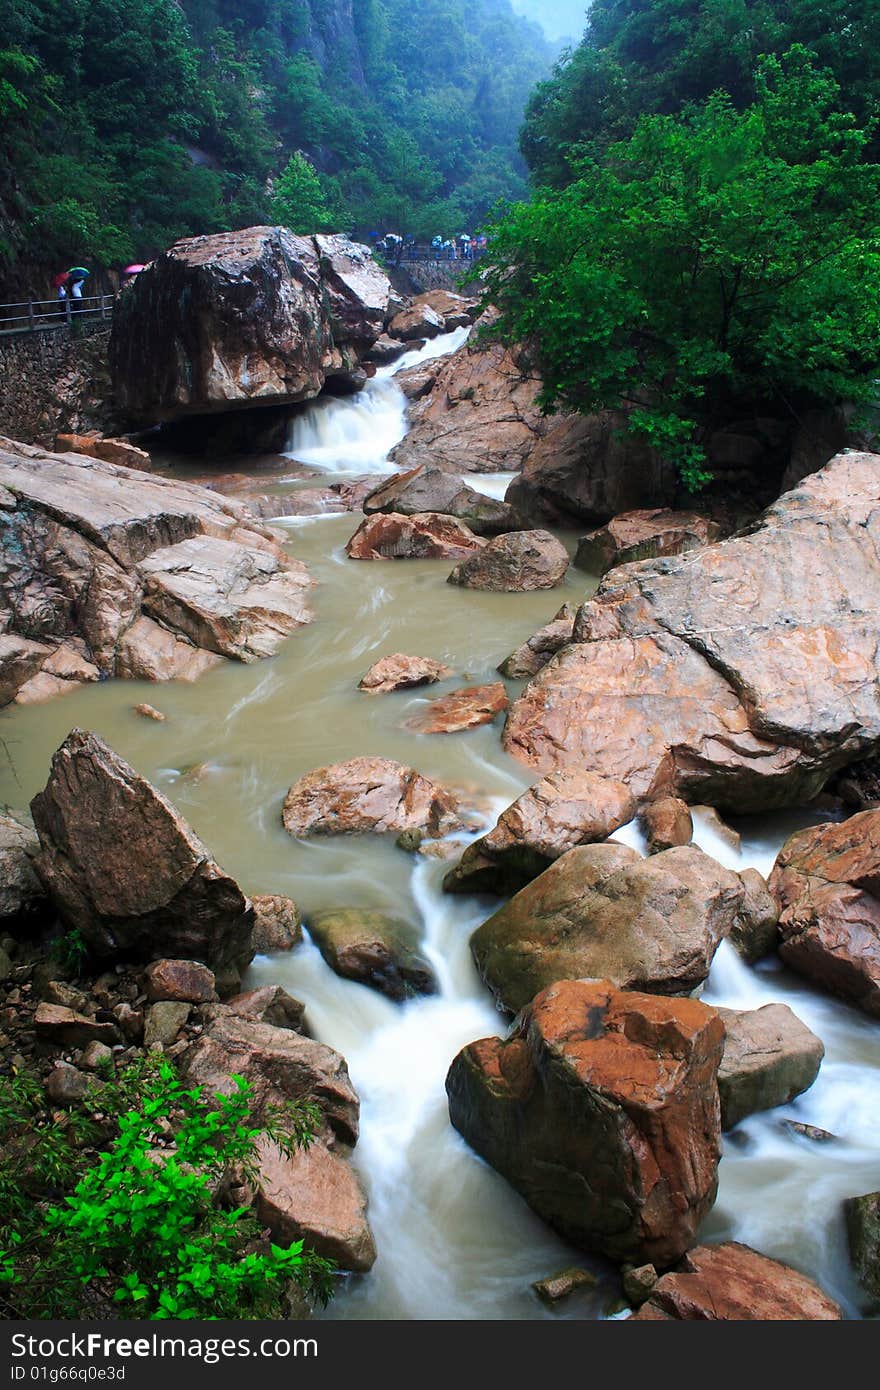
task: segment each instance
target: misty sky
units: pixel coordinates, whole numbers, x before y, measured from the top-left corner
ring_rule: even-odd
[[[512,7],[516,11],[541,24],[550,39],[568,38],[580,39],[585,25],[585,14],[590,0],[511,0]]]

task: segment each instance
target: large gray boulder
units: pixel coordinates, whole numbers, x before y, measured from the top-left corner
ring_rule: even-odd
[[[465,523],[470,530],[480,535],[494,535],[515,530],[519,520],[511,507],[476,491],[455,475],[430,464],[424,464],[381,483],[363,501],[364,514],[385,513],[412,515],[418,513],[437,513],[452,516]]]
[[[823,1043],[785,1004],[768,1004],[756,1010],[717,1009],[725,1027],[725,1049],[718,1076],[723,1129],[731,1129],[750,1114],[785,1104],[809,1088],[816,1079],[825,1051]]]

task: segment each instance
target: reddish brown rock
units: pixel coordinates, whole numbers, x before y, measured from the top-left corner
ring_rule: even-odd
[[[49,781],[30,804],[41,847],[35,866],[64,923],[79,931],[94,954],[107,958],[126,957],[147,961],[164,957],[243,967],[251,958],[252,908],[236,883],[223,872],[189,826],[164,797],[95,735],[75,729],[53,756]]]
[[[745,892],[740,879],[693,846],[677,848],[644,859],[628,847],[610,842],[571,849],[520,891],[473,933],[471,947],[479,972],[503,1008],[514,1014],[542,989],[564,979],[608,977],[619,988],[645,989],[660,994],[689,993],[706,979],[717,947],[736,922]]]
[[[232,996],[219,1007],[219,1011],[227,1010],[233,1014],[248,1018],[280,1028],[292,1029],[297,1032],[305,1032],[305,1005],[288,994],[280,985],[267,985]]]
[[[488,1038],[464,1048],[453,1063],[446,1081],[452,1123],[478,1152],[509,1181],[539,1215],[568,1241],[616,1260],[667,1267],[684,1253],[715,1198],[720,1147],[720,1120],[716,1076],[723,1045],[723,1026],[713,1010],[692,999],[671,999],[619,991],[605,980],[566,980],[544,991],[524,1010],[508,1040]]]
[[[150,719],[156,722],[166,722],[167,717],[153,706],[147,703],[140,703],[133,706],[133,711],[142,717]]]
[[[678,846],[688,845],[691,841],[693,834],[693,825],[690,810],[684,802],[675,797],[661,797],[642,808],[639,817],[640,824],[645,834],[650,852],[655,853]]]
[[[810,1087],[816,1079],[825,1052],[824,1045],[786,1005],[768,1004],[756,1010],[717,1009],[725,1028],[725,1049],[718,1076],[723,1129],[730,1129],[750,1114],[785,1104]]]
[[[777,859],[768,886],[779,908],[780,955],[787,964],[828,991],[848,999],[873,1016],[880,1017],[880,811],[864,811],[839,824],[824,824],[799,831],[786,842]]]
[[[413,307],[425,305],[441,316],[444,322],[445,331],[449,332],[474,322],[480,312],[479,300],[461,295],[445,289],[433,289],[419,295],[412,301]]]
[[[405,722],[406,729],[425,734],[444,734],[462,731],[489,723],[508,708],[508,696],[501,681],[487,685],[461,688],[431,701],[415,715]]]
[[[87,435],[57,434],[55,441],[55,450],[60,453],[71,452],[87,455],[114,464],[150,471],[152,467],[152,462],[147,452],[125,440],[92,434]]]
[[[539,629],[499,665],[498,669],[501,674],[511,679],[527,679],[537,674],[557,652],[572,641],[575,613],[574,607],[566,602],[559,610],[552,621]]]
[[[403,310],[392,319],[389,325],[389,333],[398,339],[404,341],[432,339],[445,331],[444,318],[426,303],[422,301],[414,301],[408,309]]]
[[[354,560],[439,559],[453,559],[468,555],[485,543],[464,525],[453,518],[438,514],[426,513],[407,516],[392,514],[379,514],[366,518],[347,544],[345,553]]]
[[[145,972],[145,992],[150,1001],[166,1000],[202,1003],[216,998],[214,975],[207,967],[196,961],[167,959],[160,959],[150,963]]]
[[[511,708],[504,739],[507,750],[541,772],[569,764],[620,777],[640,799],[676,792],[691,803],[703,801],[730,811],[755,811],[809,800],[841,765],[864,758],[880,741],[875,615],[880,607],[880,506],[880,473],[875,456],[855,453],[842,455],[773,505],[751,532],[687,554],[613,569],[577,616],[572,643],[550,661]]]
[[[511,507],[471,488],[459,477],[432,465],[424,464],[384,481],[364,498],[363,509],[368,516],[377,513],[405,515],[432,513],[454,516],[476,533],[482,535],[499,534],[517,529],[518,518]]]
[[[451,668],[431,658],[395,653],[382,658],[371,666],[359,683],[358,688],[371,694],[386,693],[400,689],[415,688],[445,679],[455,674]]]
[[[655,1286],[647,1301],[630,1320],[742,1320],[765,1321],[788,1320],[841,1320],[841,1310],[814,1282],[786,1265],[765,1256],[740,1243],[727,1242],[721,1245],[696,1247],[687,1253],[676,1272],[665,1274]]]
[[[256,1211],[260,1223],[268,1228],[273,1240],[285,1246],[301,1239],[318,1254],[335,1262],[341,1270],[364,1273],[371,1268],[376,1258],[375,1242],[367,1220],[367,1200],[356,1174],[344,1158],[319,1141],[289,1156],[281,1153],[277,1146],[264,1138],[259,1141]]]
[[[460,563],[448,577],[448,582],[469,588],[508,592],[522,592],[555,587],[563,581],[570,560],[564,546],[548,532],[538,530],[514,532],[494,537],[483,548]]]
[[[256,953],[265,953],[291,950],[302,941],[301,914],[295,902],[284,895],[254,895],[251,899],[254,911],[253,946]]]
[[[119,1034],[114,1024],[106,1022],[98,1022],[64,1006],[44,1002],[38,1004],[34,1017],[34,1026],[37,1037],[60,1047],[81,1047],[93,1040],[111,1044],[119,1041]]]
[[[292,835],[301,837],[316,834],[375,833],[397,833],[407,830],[421,830],[434,838],[459,825],[457,806],[453,795],[414,770],[389,759],[375,758],[356,758],[347,762],[317,769],[301,778],[288,791],[282,814],[285,829]]]
[[[446,892],[489,892],[504,895],[517,891],[567,851],[577,846],[605,839],[634,816],[635,804],[624,784],[592,774],[569,770],[550,774],[520,796],[501,814],[494,829],[467,847],[458,865],[446,875],[443,885]]]
[[[593,574],[601,575],[614,566],[645,559],[677,554],[706,545],[718,539],[720,527],[708,518],[692,512],[679,512],[660,508],[625,512],[615,517],[603,527],[580,539],[574,563],[579,568]]]

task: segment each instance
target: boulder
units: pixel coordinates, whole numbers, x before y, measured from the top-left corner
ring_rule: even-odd
[[[351,908],[318,912],[308,919],[309,933],[330,968],[340,976],[369,986],[397,1001],[415,994],[433,994],[437,987],[431,968],[415,949],[415,935],[410,924],[380,912]]]
[[[667,1267],[686,1251],[715,1198],[720,1147],[720,1122],[716,1076],[723,1045],[723,1027],[715,1012],[695,1000],[622,992],[605,980],[566,980],[542,992],[522,1013],[508,1039],[489,1038],[469,1045],[454,1060],[446,1082],[451,1122],[484,1159],[500,1172],[543,1219],[570,1243],[616,1260]]]
[[[151,471],[152,462],[148,453],[126,440],[95,435],[57,434],[55,441],[55,450],[60,453],[71,452],[87,455],[114,464]]]
[[[854,1268],[861,1284],[874,1301],[880,1301],[880,1191],[847,1199],[844,1203],[844,1210],[850,1256]]]
[[[415,297],[412,301],[412,307],[426,306],[442,317],[445,331],[450,332],[473,323],[480,314],[480,303],[478,299],[469,298],[445,289],[440,288],[430,290]]]
[[[526,791],[501,814],[493,830],[467,847],[458,865],[445,876],[443,887],[446,892],[485,892],[505,895],[515,892],[544,871],[554,861],[574,847],[605,839],[634,816],[635,804],[624,784],[573,769],[551,774]]]
[[[693,824],[689,808],[680,798],[668,796],[649,803],[639,812],[639,821],[646,838],[650,854],[657,853],[678,846],[690,844],[693,836]]]
[[[389,323],[389,334],[405,342],[432,339],[445,331],[445,322],[443,317],[426,304],[414,302],[411,306],[397,314]]]
[[[50,911],[50,902],[34,868],[34,860],[39,851],[39,844],[35,835],[10,816],[0,813],[0,927],[3,933],[27,934],[47,919]]]
[[[364,498],[363,509],[367,515],[378,513],[405,515],[432,513],[456,517],[476,534],[491,535],[514,531],[517,527],[517,517],[512,508],[471,488],[460,478],[435,466],[424,464],[384,481]]]
[[[462,688],[430,701],[416,714],[406,721],[404,727],[415,732],[425,734],[444,734],[462,731],[489,723],[508,708],[508,698],[504,685],[500,682],[486,685]]]
[[[718,1245],[695,1247],[688,1252],[675,1272],[663,1275],[641,1308],[630,1320],[740,1320],[763,1321],[792,1320],[841,1320],[841,1310],[813,1281],[786,1265],[767,1257],[740,1243],[726,1242]]]
[[[321,1142],[314,1142],[306,1149],[285,1156],[274,1143],[264,1137],[258,1141],[258,1167],[255,1208],[259,1222],[268,1229],[273,1240],[284,1247],[299,1239],[323,1258],[333,1260],[341,1270],[362,1273],[370,1270],[376,1258],[376,1246],[367,1218],[367,1200],[357,1176],[348,1162]]]
[[[289,404],[317,397],[328,377],[356,366],[359,352],[366,351],[382,331],[391,286],[366,249],[342,237],[298,237],[282,227],[261,227],[183,239],[154,261],[119,298],[114,311],[109,357],[115,404],[121,415],[140,425],[244,407]],[[150,353],[144,357],[143,342],[150,342]]]
[[[619,777],[642,800],[673,793],[731,811],[758,811],[809,801],[839,767],[865,757],[880,741],[875,615],[880,607],[880,466],[875,455],[843,454],[773,505],[751,532],[680,556],[640,562],[611,571],[576,619],[572,643],[552,659],[511,707],[504,736],[506,750],[540,772],[572,765]]]
[[[35,867],[64,923],[80,932],[93,954],[105,958],[200,960],[212,966],[245,965],[251,958],[252,908],[236,883],[212,860],[210,853],[168,801],[97,736],[75,728],[53,756],[48,783],[30,804],[41,847]]]
[[[83,1070],[91,1072],[113,1071],[113,1050],[105,1044],[94,1039],[86,1045],[79,1059],[79,1065]]]
[[[533,521],[568,524],[581,520],[597,526],[620,514],[639,508],[663,508],[672,503],[676,490],[675,470],[643,441],[623,434],[625,418],[621,413],[605,412],[596,415],[550,417],[524,459],[521,475],[510,484],[504,499]]]
[[[254,951],[258,954],[291,950],[302,941],[301,914],[297,906],[290,898],[280,895],[253,895],[254,923],[252,937]]]
[[[499,673],[510,679],[529,679],[545,666],[553,656],[572,641],[575,613],[575,608],[566,602],[559,610],[551,622],[540,628],[498,666]]]
[[[880,1017],[880,811],[864,811],[839,824],[821,824],[798,832],[787,841],[777,858],[768,885],[779,909],[780,956],[786,964],[828,991],[849,1000],[873,1016]]]
[[[403,470],[425,463],[455,474],[474,472],[518,472],[538,441],[552,427],[538,405],[540,382],[522,372],[514,355],[496,342],[488,346],[472,340],[450,356],[400,374],[399,383],[410,399],[409,432],[391,453],[391,460]]]
[[[489,540],[483,547],[457,565],[448,578],[448,582],[469,588],[508,592],[522,592],[555,587],[563,581],[570,560],[564,546],[548,532],[538,530],[507,533]]]
[[[366,355],[366,360],[380,366],[391,364],[397,360],[416,345],[411,343],[405,343],[384,333],[374,343]]]
[[[80,1047],[94,1040],[112,1045],[120,1040],[115,1024],[108,1022],[99,1022],[62,1005],[42,1002],[38,1005],[34,1015],[34,1027],[37,1038],[61,1048]]]
[[[305,597],[311,581],[307,571],[243,505],[200,486],[175,481],[77,454],[58,455],[0,440],[0,486],[6,499],[0,511],[0,627],[0,699],[30,701],[76,688],[77,683],[114,675],[145,679],[193,679],[226,658],[248,661],[274,653],[285,638],[312,618]]]
[[[195,1003],[204,1003],[216,998],[214,975],[207,967],[196,961],[167,959],[161,959],[151,962],[145,972],[145,991],[149,1001],[181,1001]]]
[[[47,1098],[52,1104],[65,1106],[72,1105],[83,1099],[89,1089],[91,1079],[73,1066],[64,1062],[58,1062],[46,1077],[45,1088]]]
[[[227,1011],[235,1015],[253,1019],[280,1028],[286,1028],[305,1033],[305,1005],[288,994],[280,985],[267,985],[235,995],[213,1010],[213,1017],[219,1012]]]
[[[454,674],[453,669],[431,658],[395,653],[382,658],[371,666],[358,684],[358,688],[371,694],[386,693],[401,689],[411,689],[446,679]]]
[[[435,839],[460,825],[457,803],[451,794],[416,771],[392,760],[381,758],[356,758],[346,762],[317,769],[301,778],[289,789],[282,812],[283,825],[290,835],[301,837],[318,834],[375,833],[398,833],[408,830],[421,830]]]
[[[150,1005],[146,1012],[144,1034],[144,1047],[149,1050],[158,1044],[162,1049],[172,1047],[177,1040],[181,1030],[189,1018],[191,1007],[188,1002],[163,1000]]]
[[[577,1292],[594,1289],[598,1283],[598,1277],[590,1271],[577,1267],[569,1267],[530,1285],[542,1302],[549,1306],[553,1306]]]
[[[346,545],[346,554],[354,560],[453,559],[464,557],[486,544],[458,520],[438,514],[428,513],[406,516],[393,514],[375,514],[365,519]]]
[[[718,1078],[723,1129],[731,1129],[750,1114],[785,1104],[809,1088],[816,1079],[825,1051],[823,1044],[785,1004],[768,1004],[756,1010],[717,1009],[725,1028],[725,1047]]]
[[[749,963],[753,963],[776,950],[778,942],[778,909],[765,881],[759,872],[751,867],[740,871],[739,875],[745,889],[745,895],[739,919],[730,932],[729,940],[741,957]]]
[[[515,1014],[540,990],[563,979],[608,977],[618,989],[643,989],[664,995],[689,993],[705,980],[717,947],[736,921],[745,893],[740,879],[693,846],[675,848],[645,859],[628,847],[610,842],[571,849],[520,891],[472,934],[470,945],[480,974],[503,1009]]]
[[[698,513],[657,508],[626,512],[616,516],[603,527],[581,538],[573,563],[580,569],[595,575],[602,575],[612,567],[644,559],[680,554],[705,545],[720,538],[720,526]]]

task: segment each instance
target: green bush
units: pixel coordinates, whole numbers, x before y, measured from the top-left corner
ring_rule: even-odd
[[[332,1266],[297,1242],[285,1249],[265,1241],[247,1207],[223,1205],[230,1174],[254,1178],[258,1140],[265,1134],[287,1153],[309,1146],[319,1114],[311,1102],[296,1102],[253,1120],[249,1084],[237,1077],[235,1092],[206,1104],[198,1088],[186,1090],[167,1059],[148,1059],[111,1082],[96,1082],[81,1111],[71,1111],[63,1125],[45,1110],[41,1087],[32,1079],[17,1077],[0,1083],[0,1210],[6,1227],[0,1257],[0,1288],[9,1316],[20,1318],[69,1318],[108,1315],[154,1319],[280,1317],[285,1289],[291,1282],[325,1303],[331,1292]]]

